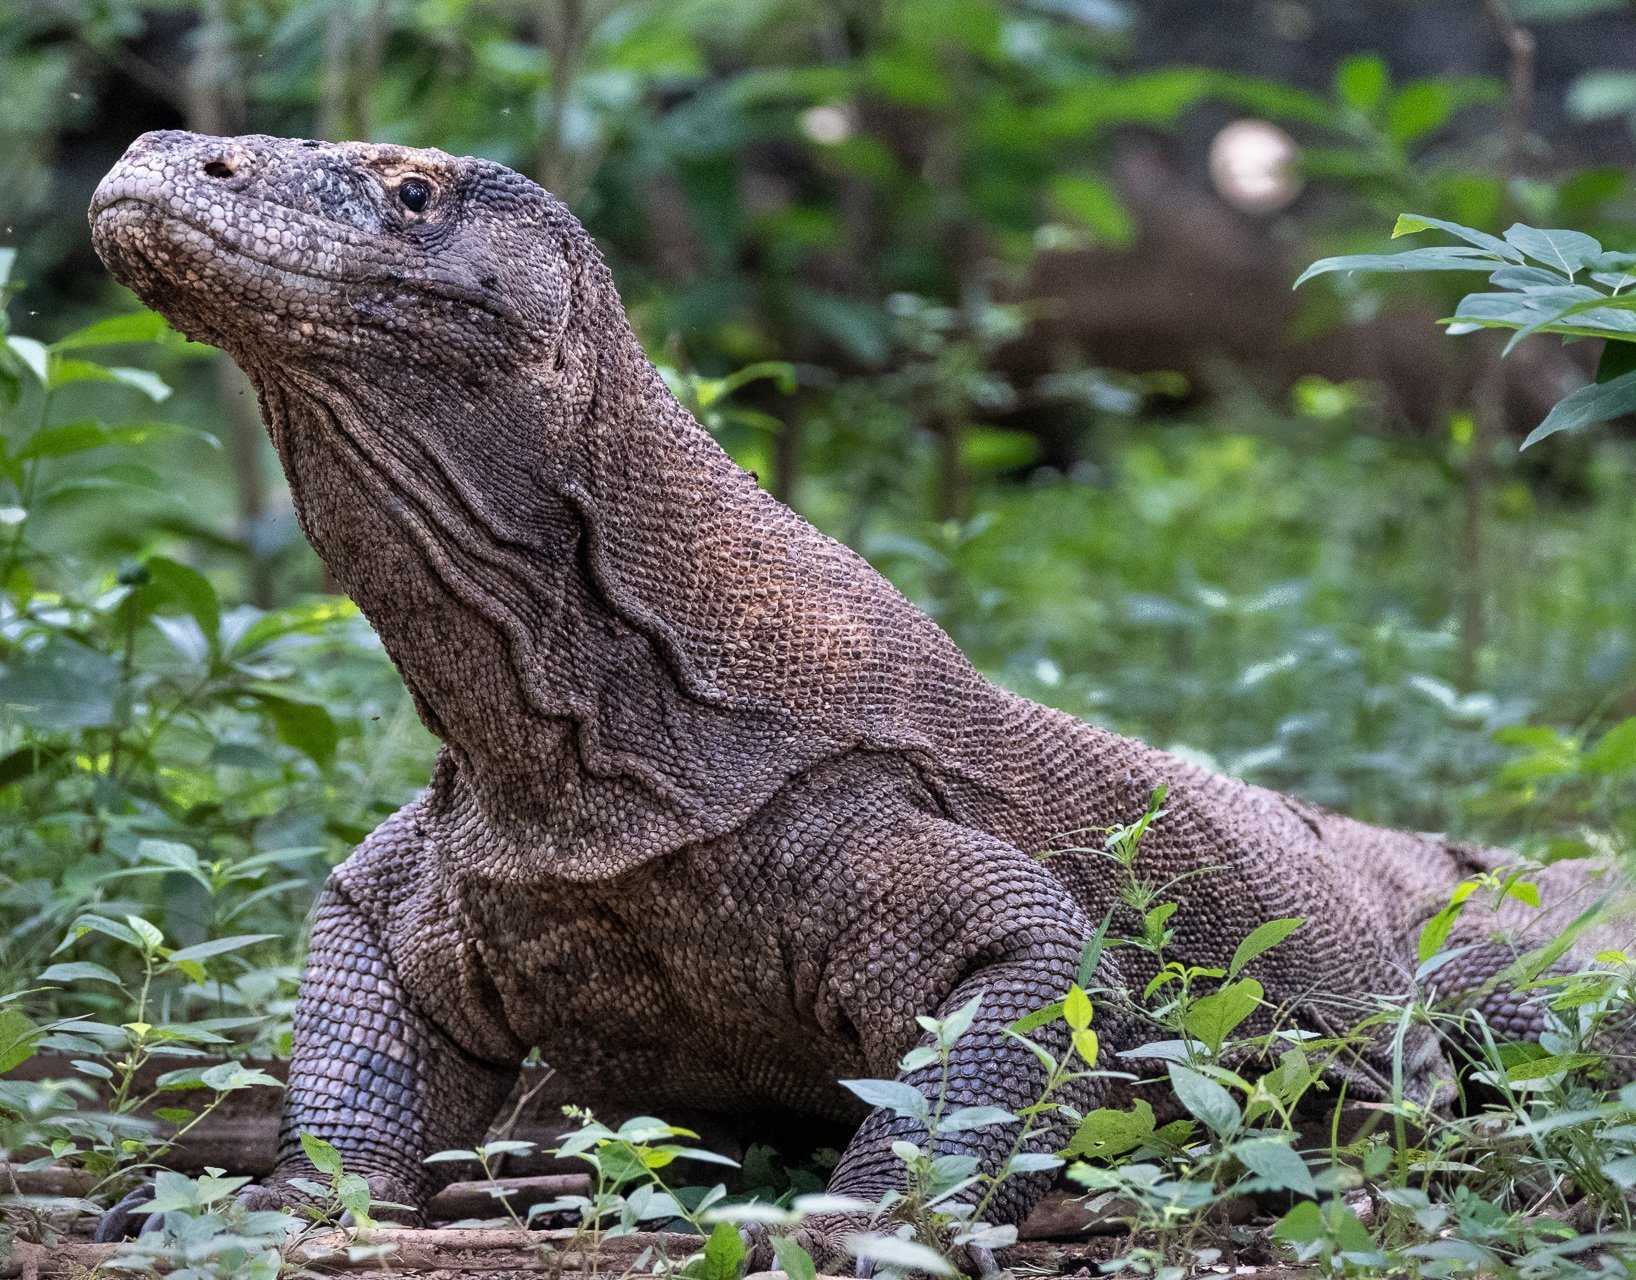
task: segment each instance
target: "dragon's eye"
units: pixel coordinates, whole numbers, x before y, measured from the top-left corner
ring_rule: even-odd
[[[417,178],[409,178],[398,187],[398,195],[402,204],[412,212],[420,212],[425,208],[432,196],[432,187],[427,181]]]

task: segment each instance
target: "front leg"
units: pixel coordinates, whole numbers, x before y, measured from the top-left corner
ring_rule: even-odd
[[[269,1177],[239,1194],[253,1210],[291,1207],[311,1201],[293,1180],[325,1181],[301,1150],[303,1132],[331,1143],[340,1154],[344,1170],[365,1176],[375,1200],[407,1205],[409,1212],[383,1213],[417,1223],[432,1197],[459,1166],[423,1163],[425,1157],[440,1150],[470,1147],[479,1140],[515,1082],[518,1064],[483,1061],[462,1048],[421,1010],[427,997],[459,998],[459,991],[408,992],[374,923],[333,876],[316,905],[307,961],[294,1016],[294,1044],[283,1111],[277,1164]],[[117,1240],[131,1233],[152,1195],[151,1184],[133,1192],[102,1216],[95,1239]],[[157,1229],[160,1215],[151,1215],[141,1229]]]
[[[1040,863],[998,840],[940,819],[921,817],[899,830],[876,863],[859,868],[858,902],[836,906],[856,922],[841,936],[829,959],[835,1000],[861,1037],[876,1076],[896,1075],[898,1056],[911,1045],[916,1013],[945,1017],[975,997],[982,997],[975,1021],[952,1047],[943,1114],[962,1107],[995,1106],[1016,1114],[1042,1099],[1048,1070],[1028,1048],[1004,1032],[1020,1018],[1062,998],[1074,980],[1091,926],[1068,892]],[[890,1148],[900,1139],[926,1146],[925,1127],[888,1109],[871,1112],[842,1156],[828,1189],[836,1194],[872,1201],[905,1185],[905,1164]],[[1023,1130],[1019,1123],[940,1133],[931,1141],[930,1154],[975,1156],[978,1171],[990,1179],[1001,1174]],[[1051,1184],[1050,1172],[1005,1176],[982,1214],[990,1224],[1019,1224]],[[1058,1110],[1036,1116],[1021,1152],[1054,1154],[1067,1143],[1071,1120]],[[847,1235],[866,1224],[851,1217],[810,1221],[804,1243],[835,1260]],[[1104,1079],[1072,1080],[1051,1097],[1084,1112],[1099,1106],[1106,1089]],[[924,1094],[935,1110],[944,1074],[933,1061],[896,1077]],[[1067,1029],[1060,1019],[1032,1035],[1060,1061],[1067,1049]],[[1120,1009],[1111,1005],[1098,1010],[1097,1028],[1111,1049],[1122,1039]],[[1119,987],[1110,961],[1103,959],[1094,978],[1098,987]],[[981,1269],[992,1261],[975,1250],[965,1261]],[[985,1196],[986,1181],[966,1193],[974,1202]],[[929,1033],[919,1043],[936,1044]]]
[[[289,1180],[316,1176],[299,1143],[304,1132],[334,1145],[346,1170],[366,1176],[377,1199],[407,1204],[416,1220],[456,1166],[423,1164],[425,1157],[443,1149],[472,1147],[480,1138],[514,1084],[519,1063],[484,1061],[461,1047],[423,1011],[428,999],[461,997],[458,991],[407,992],[374,924],[333,880],[319,899],[294,1021],[294,1043],[275,1170],[253,1198],[259,1207],[291,1199]]]

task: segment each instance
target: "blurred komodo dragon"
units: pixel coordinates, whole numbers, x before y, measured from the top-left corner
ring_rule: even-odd
[[[1253,963],[1267,1005],[1245,1028],[1343,1032],[1375,995],[1409,989],[1418,930],[1464,876],[1501,865],[1500,854],[1371,827],[1201,768],[996,688],[868,563],[763,492],[678,403],[637,343],[598,249],[561,202],[500,164],[393,146],[157,132],[140,137],[98,187],[90,211],[96,249],[113,274],[190,336],[225,349],[253,381],[306,536],[376,629],[441,747],[431,784],[334,871],[315,910],[275,1174],[247,1195],[260,1206],[299,1198],[287,1180],[309,1174],[297,1135],[321,1135],[386,1199],[422,1208],[441,1181],[426,1154],[479,1141],[532,1045],[583,1095],[661,1108],[780,1109],[858,1124],[830,1190],[872,1201],[901,1181],[891,1143],[916,1126],[858,1102],[836,1078],[889,1076],[919,1035],[913,1015],[984,1001],[952,1059],[950,1104],[1021,1108],[1040,1094],[1042,1064],[1001,1029],[1066,991],[1096,923],[1113,910],[1115,933],[1134,926],[1089,832],[1134,820],[1161,783],[1172,788],[1137,869],[1178,897],[1173,955],[1216,966],[1262,921],[1301,916],[1305,926]],[[1450,942],[1471,945],[1434,978],[1442,996],[1470,995],[1500,1032],[1531,1037],[1546,1024],[1539,1004],[1485,985],[1522,945],[1497,931],[1555,930],[1605,890],[1586,871],[1564,866],[1540,874],[1547,908],[1468,909]],[[1411,1096],[1444,1094],[1452,1069],[1435,1035],[1413,1027],[1399,1065]],[[1394,1074],[1385,1040],[1332,1065],[1352,1097],[1381,1098]],[[950,1134],[938,1144],[996,1172],[1016,1134],[1007,1126]],[[1097,1019],[1106,1060],[1151,1038],[1125,1003],[1105,997]],[[1101,956],[1094,984],[1115,991],[1146,982],[1150,957],[1121,948]],[[825,1263],[863,1219],[841,1214],[809,1221],[804,1239]],[[991,1216],[1015,1223],[1044,1190],[1038,1174],[1006,1181]],[[1102,1079],[1076,1084],[1064,1099],[1089,1110],[1108,1096]],[[1028,1149],[1059,1149],[1066,1120],[1042,1125]],[[105,1237],[126,1230],[131,1200],[104,1219]],[[938,1084],[934,1065],[902,1077],[927,1092]]]

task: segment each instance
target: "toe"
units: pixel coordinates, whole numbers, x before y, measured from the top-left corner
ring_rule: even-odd
[[[125,1196],[101,1215],[93,1235],[93,1241],[99,1243],[117,1242],[136,1234],[137,1218],[149,1219],[139,1225],[142,1230],[154,1229],[156,1223],[162,1222],[162,1215],[147,1214],[140,1211],[154,1198],[154,1188],[151,1183],[142,1185]]]

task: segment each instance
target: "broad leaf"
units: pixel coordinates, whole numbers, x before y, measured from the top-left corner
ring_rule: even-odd
[[[1555,270],[1571,275],[1583,266],[1586,260],[1602,254],[1602,245],[1591,236],[1572,230],[1534,228],[1518,223],[1507,229],[1504,239],[1530,257]]]
[[[1228,967],[1228,976],[1235,976],[1251,961],[1279,944],[1304,923],[1304,917],[1290,917],[1270,920],[1258,925],[1236,948]]]
[[[36,980],[47,983],[70,983],[82,981],[95,981],[106,982],[116,986],[123,986],[123,982],[117,974],[98,963],[81,961],[52,964]]]
[[[839,1080],[841,1085],[853,1093],[870,1106],[888,1109],[900,1116],[925,1122],[929,1117],[929,1106],[923,1094],[913,1086],[900,1081],[876,1079]]]
[[[1494,235],[1453,222],[1420,214],[1405,213],[1398,216],[1391,233],[1393,239],[1431,229],[1442,230],[1480,249],[1515,263],[1521,263],[1524,255],[1517,247]]]
[[[275,933],[232,936],[211,940],[175,951],[169,957],[169,961],[196,960],[240,950],[276,938]]]
[[[929,1273],[933,1275],[951,1277],[957,1274],[951,1263],[939,1253],[923,1245],[893,1236],[867,1234],[850,1237],[843,1244],[859,1260],[870,1260],[897,1270]]]
[[[1631,717],[1607,731],[1583,757],[1582,766],[1585,771],[1597,774],[1621,773],[1636,768],[1636,717]]]
[[[1233,1031],[1259,1007],[1263,994],[1262,984],[1251,977],[1227,985],[1208,995],[1197,999],[1187,1008],[1184,1018],[1184,1029],[1209,1047],[1212,1053],[1218,1053]]]
[[[1293,287],[1297,288],[1308,280],[1323,274],[1344,271],[1422,272],[1459,270],[1474,271],[1492,271],[1505,263],[1504,259],[1478,249],[1452,246],[1409,250],[1395,254],[1369,254],[1340,256],[1321,259],[1311,265],[1297,277]]]
[[[1559,401],[1550,411],[1545,418],[1523,441],[1521,448],[1526,449],[1541,440],[1562,431],[1574,431],[1636,411],[1636,370],[1606,382],[1590,384]]]
[[[1187,1111],[1219,1136],[1228,1138],[1240,1127],[1242,1120],[1239,1106],[1227,1089],[1215,1081],[1196,1071],[1179,1063],[1171,1062],[1169,1066],[1170,1081],[1178,1099]]]
[[[1302,1157],[1285,1142],[1275,1137],[1254,1138],[1235,1145],[1231,1153],[1250,1171],[1269,1182],[1276,1189],[1292,1191],[1313,1197],[1318,1193],[1312,1174]]]
[[[320,1172],[333,1177],[341,1173],[342,1169],[341,1157],[335,1147],[327,1141],[306,1131],[302,1131],[299,1136],[300,1145],[307,1159]]]
[[[1155,1129],[1155,1116],[1150,1104],[1138,1098],[1127,1112],[1103,1107],[1084,1116],[1063,1154],[1072,1157],[1111,1159],[1140,1147],[1152,1137]]]
[[[104,318],[76,330],[51,344],[52,351],[62,351],[118,344],[155,342],[175,333],[162,317],[153,311],[140,311]]]

